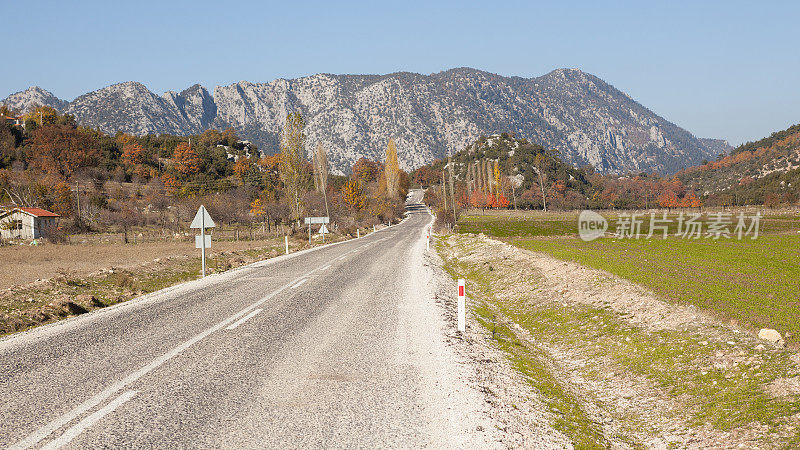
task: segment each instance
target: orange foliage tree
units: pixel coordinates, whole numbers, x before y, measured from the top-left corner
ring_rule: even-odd
[[[99,147],[97,141],[90,136],[73,127],[66,125],[52,125],[37,129],[33,133],[32,143],[30,147],[29,159],[32,166],[46,173],[68,178],[78,169],[94,165],[99,157]]]
[[[352,169],[352,175],[364,183],[368,183],[377,180],[381,171],[381,164],[376,161],[372,161],[362,156],[354,165]]]
[[[200,172],[202,161],[195,151],[186,143],[179,143],[174,151],[173,160],[175,170],[182,176],[190,176]]]
[[[359,210],[363,209],[366,203],[366,197],[363,190],[360,179],[356,178],[351,178],[343,185],[341,193],[343,201],[352,209]]]

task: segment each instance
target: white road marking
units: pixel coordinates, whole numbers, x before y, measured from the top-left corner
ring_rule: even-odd
[[[331,265],[327,265],[323,267],[318,270],[322,271],[326,270],[331,267]]]
[[[232,324],[227,327],[226,326],[226,330],[232,330],[236,328],[242,324],[262,311],[264,310],[260,308],[254,310],[248,314]]]
[[[66,430],[63,434],[44,446],[41,450],[49,450],[58,449],[66,445],[105,416],[135,396],[138,393],[135,391],[127,391],[104,407],[83,419],[75,425]]]
[[[9,448],[14,450],[31,448],[54,432],[81,416],[150,372],[154,370],[203,339],[229,325],[288,288],[296,288],[308,280],[306,277],[318,269],[314,269],[284,285],[258,301],[186,341],[105,389],[66,413],[41,427]],[[388,239],[389,238],[376,239],[372,244]],[[110,404],[97,412],[104,411]],[[347,258],[346,254],[338,259]],[[83,420],[88,420],[92,415]],[[119,403],[113,407],[119,407]]]
[[[21,441],[8,448],[18,450],[30,448],[54,432],[101,403],[134,382],[211,334],[218,331],[290,287],[300,279],[305,277],[313,272],[313,270],[282,286],[260,300],[193,337],[156,359],[90,398],[68,412],[38,429]]]

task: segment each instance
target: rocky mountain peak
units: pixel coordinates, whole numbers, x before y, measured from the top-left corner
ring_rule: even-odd
[[[263,84],[244,81],[215,88],[213,96],[203,87],[197,84],[178,93],[171,91],[159,97],[138,82],[124,82],[89,93],[59,107],[76,116],[80,122],[109,132],[197,134],[210,127],[221,128],[232,127],[267,153],[278,152],[278,136],[288,113],[298,111],[305,117],[307,141],[310,150],[320,141],[327,147],[334,172],[345,173],[360,156],[381,160],[388,139],[393,137],[398,146],[401,167],[409,170],[462,149],[481,135],[506,132],[559,151],[565,161],[578,166],[591,165],[601,172],[629,172],[652,171],[670,174],[730,149],[720,140],[700,139],[649,110],[606,82],[578,69],[558,69],[536,78],[507,77],[465,67],[428,75],[405,72],[382,75],[342,75],[320,74],[294,79],[278,79]],[[32,94],[22,99],[17,93],[5,100],[10,104],[27,105]]]
[[[20,113],[25,113],[32,107],[38,105],[49,106],[62,111],[68,103],[58,98],[50,92],[38,86],[32,86],[25,90],[12,94],[0,103],[6,106],[13,111],[17,111]]]

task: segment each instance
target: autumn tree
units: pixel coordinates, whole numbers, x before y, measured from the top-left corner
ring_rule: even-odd
[[[679,203],[677,195],[673,190],[669,190],[662,193],[658,196],[658,202],[661,207],[670,209],[679,206]]]
[[[381,167],[380,163],[376,161],[372,161],[363,157],[356,162],[352,168],[352,175],[357,178],[363,183],[368,183],[377,180],[380,173]],[[437,177],[438,180],[438,175],[434,175]]]
[[[280,167],[281,155],[279,154],[264,157],[258,160],[257,165],[262,176],[262,182],[266,190],[270,191],[274,191],[279,188],[280,178]]]
[[[202,160],[199,156],[189,144],[181,142],[176,147],[173,156],[173,167],[182,176],[187,177],[199,173],[201,169]]]
[[[351,208],[355,210],[359,210],[363,209],[366,203],[366,197],[361,182],[358,178],[352,177],[343,185],[341,193],[343,201]]]
[[[386,151],[385,168],[386,188],[388,198],[397,198],[399,191],[399,165],[396,145],[393,139],[389,139]]]
[[[45,125],[52,125],[57,123],[59,116],[56,109],[48,106],[33,106],[24,117],[25,120],[34,120],[41,128]]]
[[[50,207],[52,211],[61,216],[64,217],[71,215],[74,211],[74,198],[71,186],[61,180],[54,185],[50,189],[49,195],[52,206]]]
[[[306,171],[304,170],[306,165],[304,122],[300,112],[288,114],[283,130],[280,143],[281,152],[280,167],[280,177],[285,189],[287,200],[290,206],[293,219],[299,224],[299,219],[302,213],[302,205],[301,201],[306,182]]]
[[[46,173],[59,175],[68,179],[78,169],[96,164],[99,154],[98,142],[88,135],[71,126],[65,125],[51,125],[37,129],[33,132],[32,143],[29,149],[28,157],[32,166]]]

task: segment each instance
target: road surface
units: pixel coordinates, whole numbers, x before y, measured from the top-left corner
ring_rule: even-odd
[[[432,217],[417,204],[403,223],[357,239],[259,263],[246,268],[192,282],[136,300],[0,340],[0,448],[54,448],[341,447],[446,447],[485,446],[491,441],[489,421],[481,414],[483,399],[467,382],[468,371],[445,343],[444,322],[430,292],[430,275],[424,265],[425,231]]]

